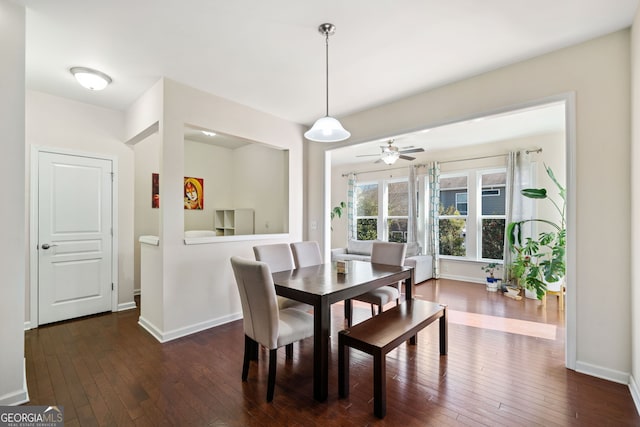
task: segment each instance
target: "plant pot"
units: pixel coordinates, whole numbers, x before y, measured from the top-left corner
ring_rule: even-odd
[[[509,296],[514,297],[518,296],[520,293],[520,289],[516,287],[508,286],[507,286],[506,290],[509,295]]]
[[[486,290],[490,292],[497,292],[499,285],[499,279],[492,278],[487,276],[486,281]]]
[[[525,288],[525,292],[524,294],[526,298],[533,299],[537,299],[537,295],[535,290],[530,290]]]

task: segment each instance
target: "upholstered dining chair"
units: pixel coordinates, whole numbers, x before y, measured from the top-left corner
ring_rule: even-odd
[[[274,394],[277,359],[277,349],[283,346],[287,347],[286,355],[289,360],[292,356],[293,343],[312,336],[314,332],[314,319],[312,315],[293,308],[279,309],[278,305],[271,271],[267,263],[245,259],[234,256],[231,261],[242,305],[245,340],[244,358],[242,373],[242,381],[247,381],[250,362],[254,355],[259,343],[269,350],[269,363],[267,397],[267,402],[272,402]]]
[[[405,260],[407,243],[381,242],[376,241],[372,243],[371,263],[399,266],[403,266]],[[371,304],[371,314],[375,317],[374,306],[378,306],[378,315],[382,310],[383,306],[394,300],[399,304],[401,285],[401,281],[394,285],[386,285],[358,296],[352,299]],[[347,319],[348,327],[352,326],[352,314]]]
[[[296,267],[292,252],[289,244],[285,243],[253,246],[253,249],[256,260],[267,263],[272,273],[282,271],[295,269]],[[312,307],[309,305],[283,297],[277,295],[278,305],[280,309],[292,307],[307,311]]]
[[[296,268],[301,268],[309,266],[318,265],[323,263],[322,255],[318,243],[315,241],[303,241],[301,242],[295,242],[290,244]]]

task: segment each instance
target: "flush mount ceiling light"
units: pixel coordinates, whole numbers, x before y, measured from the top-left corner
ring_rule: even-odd
[[[328,65],[328,42],[329,36],[335,34],[335,26],[329,23],[325,23],[318,26],[318,31],[325,36],[326,54],[326,116],[317,120],[312,127],[303,135],[309,140],[319,142],[335,142],[342,141],[350,137],[350,132],[346,131],[338,120],[329,116],[329,86],[328,82],[329,78]]]
[[[91,90],[101,90],[105,88],[105,87],[113,81],[108,75],[99,71],[84,67],[73,67],[69,70],[74,76],[79,83],[84,87]]]
[[[205,136],[212,137],[216,136],[216,133],[211,131],[202,130],[201,133],[205,135]]]

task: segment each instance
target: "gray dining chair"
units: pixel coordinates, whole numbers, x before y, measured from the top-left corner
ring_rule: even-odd
[[[267,263],[245,259],[235,256],[231,260],[242,306],[245,341],[244,356],[242,374],[242,382],[247,381],[250,362],[259,344],[263,346],[269,350],[269,362],[267,396],[267,402],[272,402],[274,394],[277,359],[277,349],[285,345],[287,359],[292,358],[293,343],[314,335],[314,320],[313,315],[291,308],[279,309],[272,274]]]
[[[372,243],[371,263],[399,266],[403,266],[405,260],[407,243],[381,242],[376,241]],[[353,300],[362,301],[371,305],[371,316],[375,316],[374,306],[378,306],[378,314],[382,312],[383,306],[394,300],[398,306],[401,290],[401,281],[393,285],[386,285],[353,298]],[[352,325],[352,313],[348,313],[351,314],[347,318],[347,323],[349,327]]]
[[[267,263],[272,273],[281,271],[292,270],[296,268],[292,252],[289,244],[285,243],[276,244],[258,245],[253,247],[254,254],[256,260]],[[285,297],[277,296],[279,308],[297,308],[306,311],[312,308],[311,306]]]
[[[300,242],[295,242],[290,244],[296,268],[300,268],[322,264],[323,262],[322,255],[318,243],[315,241],[304,241]]]

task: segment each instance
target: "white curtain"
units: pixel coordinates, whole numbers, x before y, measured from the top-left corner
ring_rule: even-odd
[[[509,152],[507,160],[506,181],[506,225],[512,222],[519,221],[533,217],[533,205],[532,200],[521,195],[521,190],[525,188],[529,188],[533,186],[532,168],[530,156],[525,150],[517,152]],[[503,279],[505,284],[509,277],[509,267],[512,261],[513,256],[508,244],[508,237],[505,232],[503,262],[504,260]],[[523,231],[523,237],[530,236],[531,232],[530,224],[525,224]]]
[[[418,211],[417,206],[418,202],[417,198],[418,196],[417,192],[416,171],[415,173],[416,166],[412,165],[409,166],[408,187],[408,218],[407,241],[407,245],[417,245],[418,249],[416,253],[420,253],[421,249],[417,241],[418,231]]]
[[[438,221],[440,198],[440,186],[439,182],[440,170],[440,166],[438,162],[431,162],[428,166],[429,194],[429,217],[427,235],[427,253],[433,256],[433,278],[440,278],[439,271],[439,225]]]
[[[348,176],[348,192],[347,211],[348,233],[348,239],[353,240],[357,239],[357,234],[356,211],[355,213],[356,205],[356,192],[357,182],[355,173],[351,172]]]

